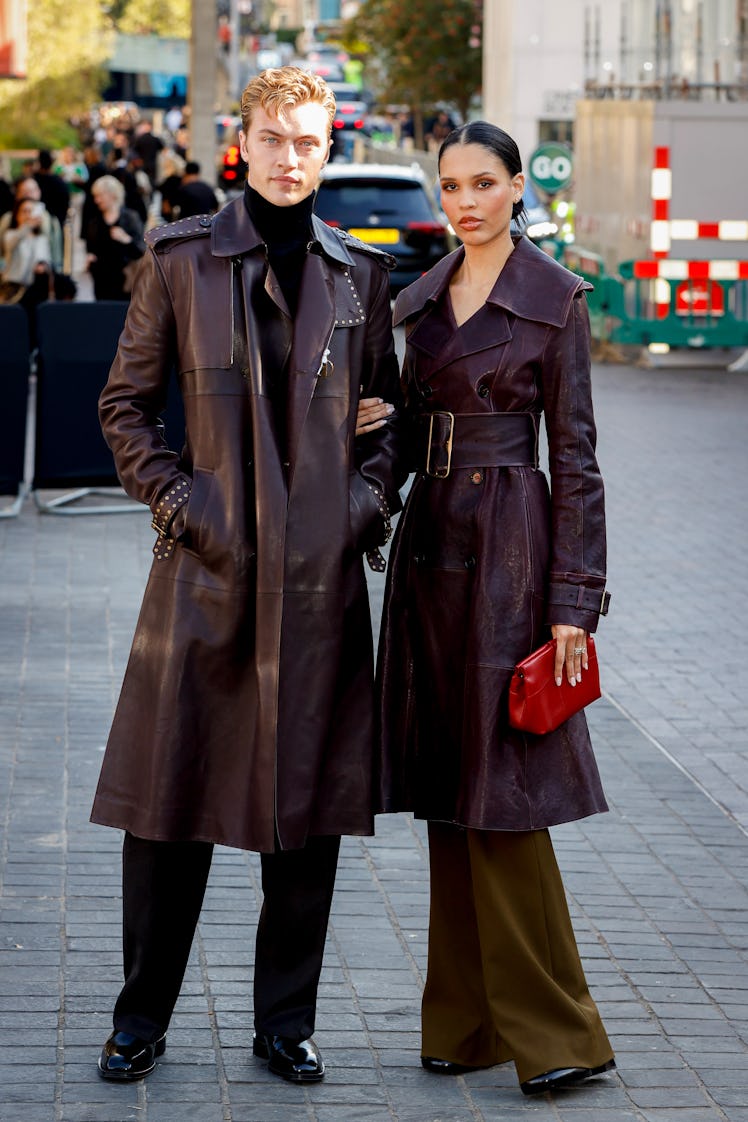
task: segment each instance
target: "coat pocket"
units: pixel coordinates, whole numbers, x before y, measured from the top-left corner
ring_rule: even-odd
[[[205,525],[208,502],[214,479],[213,473],[204,469],[195,468],[193,472],[190,494],[184,513],[184,525],[180,540],[182,545],[186,550],[195,554],[201,555],[206,544],[206,529]]]

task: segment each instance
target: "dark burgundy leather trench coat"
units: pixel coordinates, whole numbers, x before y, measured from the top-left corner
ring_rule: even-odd
[[[368,484],[382,489],[392,510],[399,510],[396,425],[391,424],[357,443],[354,434],[359,392],[399,401],[398,367],[393,347],[387,259],[314,219],[315,241],[305,261],[295,327],[272,273],[267,273],[265,248],[240,198],[213,217],[191,218],[153,231],[107,385],[100,398],[100,417],[124,488],[156,512],[163,494],[190,494],[176,520],[178,542],[161,545],[153,562],[96,793],[91,819],[150,839],[204,840],[263,851],[301,846],[309,835],[373,832],[373,649],[362,553],[382,538],[378,502]],[[158,420],[174,362],[186,411],[186,444],[181,453],[167,447]]]
[[[603,487],[595,456],[595,430],[590,389],[589,325],[583,281],[557,264],[524,238],[518,241],[484,307],[458,329],[446,295],[451,275],[463,258],[460,248],[397,297],[394,321],[406,324],[407,343],[404,382],[409,416],[418,430],[417,416],[442,411],[483,417],[494,412],[526,415],[509,419],[513,429],[526,427],[525,452],[490,466],[501,418],[494,418],[488,444],[442,479],[426,475],[422,441],[416,477],[392,545],[378,666],[383,747],[380,810],[414,810],[417,816],[480,829],[520,831],[542,828],[607,809],[584,715],[578,714],[549,736],[524,735],[507,724],[507,691],[513,666],[550,636],[550,623],[569,623],[594,632],[603,603],[606,558]],[[536,435],[542,414],[548,435],[551,494],[544,473],[536,467]],[[444,469],[437,452],[431,468]]]

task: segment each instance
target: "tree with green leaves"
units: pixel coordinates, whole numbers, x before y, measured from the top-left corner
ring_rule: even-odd
[[[171,38],[190,38],[192,0],[117,0],[112,13],[115,19],[117,30],[126,34],[153,34]],[[205,2],[205,0],[196,0],[196,2]]]
[[[27,78],[22,80],[0,79],[0,147],[52,147],[69,140],[74,134],[68,122],[69,118],[88,110],[102,87],[104,78],[103,66],[111,50],[110,24],[102,10],[101,0],[34,0],[28,5],[27,26],[28,45],[27,60]]]
[[[104,64],[111,55],[115,31],[189,38],[191,26],[191,0],[33,0],[28,5],[27,79],[0,79],[0,148],[53,148],[75,140],[76,133],[69,121],[86,113],[99,98],[107,80]]]
[[[465,119],[472,97],[481,87],[482,67],[481,34],[482,6],[478,0],[386,0],[365,0],[359,11],[346,27],[346,40],[363,42],[374,65],[367,67],[367,77],[383,101],[410,105],[415,116],[441,103],[453,104]]]

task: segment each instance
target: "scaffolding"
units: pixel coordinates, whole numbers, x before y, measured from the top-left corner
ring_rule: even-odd
[[[592,3],[585,6],[584,37],[585,97],[590,98],[612,98],[628,100],[748,101],[748,0],[621,0],[619,11],[618,49],[618,69],[601,61],[601,3]]]

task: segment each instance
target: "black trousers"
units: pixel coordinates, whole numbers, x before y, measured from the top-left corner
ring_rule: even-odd
[[[126,832],[123,847],[123,941],[125,982],[115,1005],[114,1028],[124,1031],[153,1042],[166,1032],[181,987],[206,888],[213,848],[211,843],[194,842],[176,843],[141,839]],[[299,1042],[314,1032],[316,1000],[340,844],[340,837],[312,837],[302,850],[283,850],[261,855],[263,902],[257,930],[254,981],[254,1022],[256,1031],[284,1036]]]

